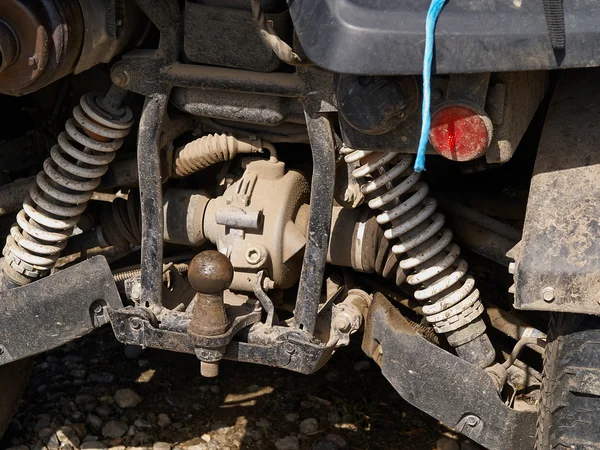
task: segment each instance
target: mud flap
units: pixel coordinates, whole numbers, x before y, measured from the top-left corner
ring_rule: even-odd
[[[600,70],[596,69],[565,71],[558,84],[549,109],[538,151],[528,201],[522,242],[508,254],[515,260],[515,307],[519,309],[594,314],[600,314],[600,153],[598,149],[600,138]]]

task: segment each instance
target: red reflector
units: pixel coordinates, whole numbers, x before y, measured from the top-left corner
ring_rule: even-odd
[[[429,141],[438,153],[451,160],[458,161],[466,161],[478,158],[484,154],[491,141],[492,129],[491,121],[487,116],[479,114],[465,106],[452,105],[441,108],[433,114],[429,136]]]

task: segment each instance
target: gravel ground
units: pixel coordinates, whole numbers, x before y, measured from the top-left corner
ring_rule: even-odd
[[[349,348],[340,349],[324,369],[310,377],[272,368],[226,361],[221,364],[221,373],[218,379],[208,380],[199,376],[198,363],[193,356],[126,347],[115,341],[110,329],[105,328],[87,337],[38,358],[30,383],[14,420],[0,445],[1,449],[22,450],[88,449],[143,450],[275,449],[279,450],[402,449],[474,450],[480,448],[471,443],[458,440],[435,420],[405,403],[383,377],[374,363],[366,359],[360,350],[358,336]]]

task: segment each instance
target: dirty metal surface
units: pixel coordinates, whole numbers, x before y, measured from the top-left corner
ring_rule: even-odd
[[[519,251],[514,256],[516,261],[515,284],[515,307],[519,309],[557,311],[600,314],[600,153],[598,149],[600,134],[598,123],[600,116],[600,69],[587,69],[565,72],[557,87],[548,114],[540,143],[530,190],[523,236]]]
[[[109,266],[104,256],[97,256],[28,285],[8,290],[0,293],[0,365],[50,350],[82,336],[109,321],[105,311],[110,308],[120,308],[122,304]]]
[[[383,295],[377,293],[370,307],[363,342],[363,350],[381,366],[383,374],[405,400],[420,409],[490,450],[529,449],[534,447],[536,414],[532,412],[516,411],[506,406],[499,396],[491,378],[480,369],[431,343],[417,333],[414,329]]]

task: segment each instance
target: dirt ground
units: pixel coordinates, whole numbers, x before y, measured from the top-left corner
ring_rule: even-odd
[[[112,448],[122,450],[128,448],[164,450],[173,449],[206,450],[210,449],[281,450],[389,449],[422,450],[433,449],[446,431],[438,422],[404,402],[384,378],[375,364],[365,358],[360,349],[360,337],[356,335],[352,345],[337,352],[327,366],[314,375],[306,376],[274,368],[224,361],[218,379],[208,380],[200,376],[198,362],[194,357],[149,349],[139,353],[135,348],[126,349],[115,340],[109,328],[104,329],[38,358],[31,380],[19,409],[0,447],[16,449],[91,449]],[[443,450],[459,450],[459,442],[442,438]],[[462,449],[478,448],[472,444],[462,442]]]

